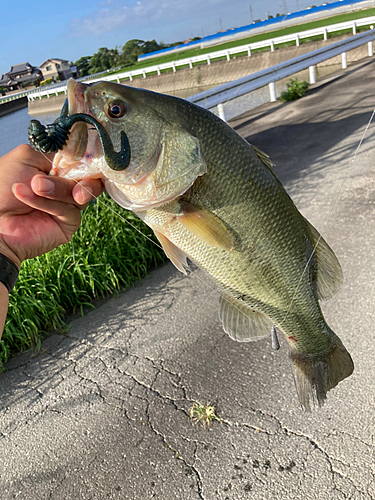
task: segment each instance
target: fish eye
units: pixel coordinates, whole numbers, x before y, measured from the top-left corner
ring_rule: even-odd
[[[124,102],[119,100],[113,100],[108,106],[108,111],[107,109],[108,115],[112,118],[120,118],[124,116],[127,110],[126,106]]]

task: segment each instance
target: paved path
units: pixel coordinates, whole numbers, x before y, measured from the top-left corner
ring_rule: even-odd
[[[270,104],[233,122],[239,133],[270,154],[277,165],[275,170],[303,213],[321,231],[340,258],[346,279],[340,294],[323,304],[325,316],[352,354],[356,372],[330,393],[326,404],[320,411],[306,415],[299,409],[284,338],[279,352],[272,351],[268,340],[246,344],[235,343],[222,331],[217,314],[217,297],[199,272],[183,278],[170,264],[149,275],[139,286],[112,299],[83,318],[75,319],[66,335],[53,335],[43,343],[41,353],[31,358],[27,353],[9,362],[8,371],[0,375],[0,496],[2,500],[158,499],[162,500],[345,499],[375,499],[374,460],[374,394],[375,213],[374,122],[353,163],[352,158],[374,107],[374,62],[357,66],[343,77],[320,85],[302,100],[284,105]],[[194,401],[212,403],[223,423],[214,422],[209,429],[193,424],[188,414]]]

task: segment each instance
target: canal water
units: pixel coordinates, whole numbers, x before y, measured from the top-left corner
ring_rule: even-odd
[[[2,156],[21,144],[28,143],[27,131],[29,122],[33,117],[28,114],[28,107],[22,109],[1,117],[0,118],[0,156]],[[35,117],[44,124],[53,122],[57,118],[57,114],[52,114],[50,115],[39,115]]]

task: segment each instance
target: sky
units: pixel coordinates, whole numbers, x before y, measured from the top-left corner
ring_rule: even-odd
[[[287,8],[287,12],[293,12],[304,9],[312,4],[314,0],[119,0],[91,1],[85,0],[32,0],[0,0],[0,28],[1,38],[0,63],[0,75],[9,71],[11,66],[27,61],[32,65],[38,67],[49,58],[59,58],[74,62],[83,56],[91,56],[101,47],[114,48],[118,46],[122,47],[128,40],[135,39],[160,41],[167,43],[182,41],[195,36],[203,37],[225,29],[247,25],[251,23],[251,11],[253,20],[266,18],[267,12],[273,16]],[[314,4],[320,5],[323,1]]]

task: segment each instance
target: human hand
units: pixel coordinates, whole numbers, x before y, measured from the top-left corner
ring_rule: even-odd
[[[80,210],[84,209],[93,198],[98,196],[103,192],[104,188],[100,180],[86,179],[77,184],[75,181],[47,175],[51,168],[53,155],[49,155],[49,159],[37,152],[27,145],[21,145],[0,159],[0,253],[8,257],[20,268],[22,261],[50,251],[57,246],[69,242],[73,234],[79,227],[81,220]]]

